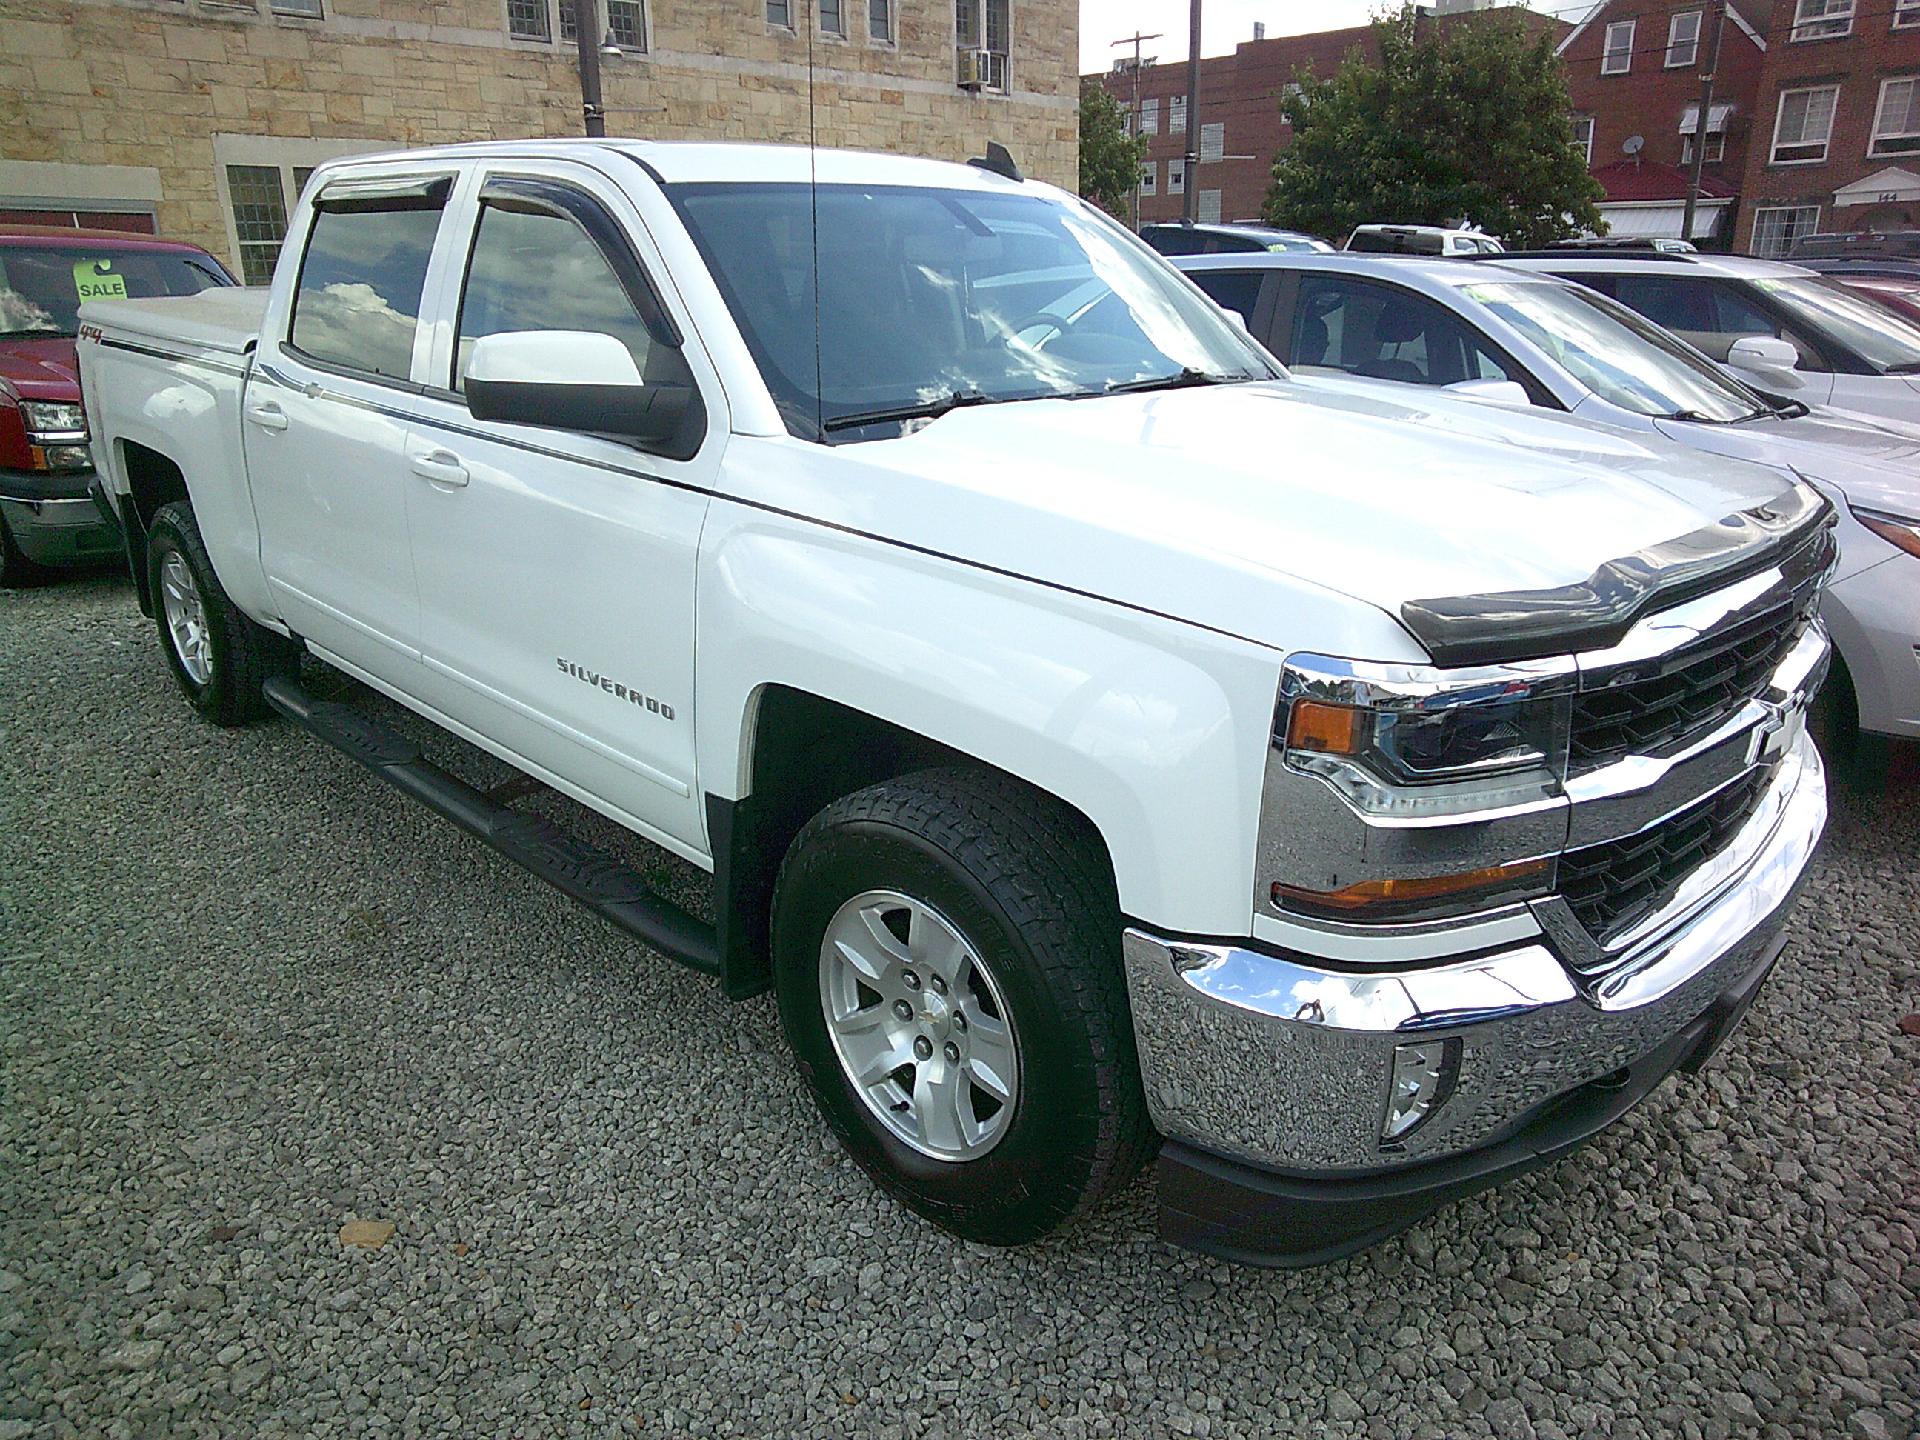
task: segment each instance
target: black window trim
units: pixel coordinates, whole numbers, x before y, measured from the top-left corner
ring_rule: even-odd
[[[278,348],[303,364],[332,375],[417,395],[430,388],[410,377],[391,377],[316,356],[296,345],[292,338],[319,216],[324,213],[362,213],[440,211],[444,226],[444,213],[458,172],[435,172],[427,175],[413,174],[356,177],[349,175],[330,182],[313,198],[312,215],[301,238],[300,259],[288,305],[285,334],[278,339]],[[426,303],[426,279],[432,268],[433,255],[442,241],[438,226],[429,251],[427,273],[423,273],[420,305]]]
[[[1331,269],[1294,272],[1298,281],[1287,298],[1286,311],[1285,354],[1273,345],[1268,346],[1288,365],[1292,365],[1292,322],[1297,312],[1300,293],[1306,281],[1312,279],[1332,279],[1368,288],[1401,293],[1431,305],[1460,327],[1470,338],[1508,371],[1508,378],[1525,389],[1532,405],[1565,413],[1570,409],[1504,346],[1456,309],[1415,288],[1396,281]],[[1443,384],[1418,387],[1443,392],[1449,388]],[[1358,379],[1370,378],[1354,375]]]

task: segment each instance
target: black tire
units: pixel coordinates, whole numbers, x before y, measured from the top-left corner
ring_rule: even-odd
[[[1119,946],[1122,926],[1109,865],[1086,821],[1054,800],[1004,776],[948,768],[915,773],[859,791],[830,805],[803,827],[787,854],[776,887],[773,933],[775,984],[785,1033],[824,1118],[853,1158],[884,1188],[915,1211],[965,1239],[1002,1246],[1035,1241],[1130,1181],[1158,1141],[1146,1116]],[[820,950],[829,922],[847,899],[874,889],[894,890],[937,909],[961,934],[994,976],[1018,1039],[1019,1090],[1001,1138],[979,1158],[943,1161],[906,1145],[874,1117],[846,1075],[829,1034],[820,989]]]
[[[265,629],[236,608],[219,583],[189,504],[174,501],[159,508],[149,525],[148,574],[158,637],[169,667],[187,700],[202,717],[218,725],[232,727],[260,719],[271,713],[261,693],[265,680],[274,675],[297,673],[299,649],[294,641]],[[163,577],[170,557],[179,556],[198,593],[207,639],[210,672],[203,681],[189,672],[171,631]]]

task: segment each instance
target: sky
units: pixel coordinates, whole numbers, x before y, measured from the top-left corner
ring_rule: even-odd
[[[1204,0],[1202,55],[1228,54],[1238,42],[1252,39],[1254,22],[1265,21],[1269,36],[1318,32],[1365,24],[1375,11],[1391,4],[1391,0]],[[1107,68],[1113,58],[1132,49],[1109,44],[1137,33],[1161,32],[1162,39],[1144,43],[1142,53],[1165,62],[1185,59],[1188,47],[1189,0],[1081,0],[1081,72],[1089,73]],[[1552,10],[1577,21],[1578,13],[1567,12],[1572,0],[1530,0],[1535,8]]]

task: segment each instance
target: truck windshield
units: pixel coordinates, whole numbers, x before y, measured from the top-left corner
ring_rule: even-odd
[[[1809,278],[1784,280],[1762,279],[1753,283],[1786,311],[1792,320],[1808,329],[1840,343],[1880,374],[1920,374],[1920,328],[1887,308],[1856,295],[1831,280]]]
[[[185,252],[55,244],[0,247],[0,337],[75,336],[79,306],[86,299],[148,298],[191,294],[234,283],[211,257]]]
[[[810,438],[870,438],[956,406],[1273,377],[1274,365],[1208,301],[1116,227],[1078,205],[1034,195],[916,187],[825,185],[717,182],[668,187],[792,433]]]
[[[1487,308],[1602,398],[1629,411],[1648,416],[1728,423],[1771,413],[1772,406],[1655,324],[1610,298],[1580,286],[1547,283],[1497,282],[1461,286],[1462,296]]]

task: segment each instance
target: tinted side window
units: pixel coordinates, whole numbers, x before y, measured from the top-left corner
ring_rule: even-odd
[[[1209,271],[1190,275],[1197,285],[1221,306],[1237,313],[1250,325],[1252,321],[1260,292],[1262,273],[1258,271]]]
[[[628,348],[642,377],[652,378],[653,343],[641,315],[601,248],[571,219],[558,215],[485,207],[482,212],[461,307],[453,388],[461,389],[475,340],[488,335],[537,330],[588,332],[611,335]]]
[[[362,209],[319,212],[302,263],[289,338],[293,347],[311,358],[386,378],[407,380],[427,267],[442,214],[438,209],[413,208],[394,210]]]
[[[1416,384],[1447,385],[1464,381],[1516,379],[1462,322],[1437,303],[1394,286],[1359,282],[1333,277],[1304,278],[1295,308],[1294,334],[1286,358],[1293,366],[1335,369],[1358,376]]]
[[[1716,330],[1712,293],[1707,283],[1663,276],[1620,276],[1615,281],[1615,294],[1619,300],[1664,328],[1685,334],[1710,334]]]
[[[1198,254],[1204,251],[1206,237],[1183,226],[1152,227],[1145,235],[1148,242],[1159,253],[1172,256]]]

